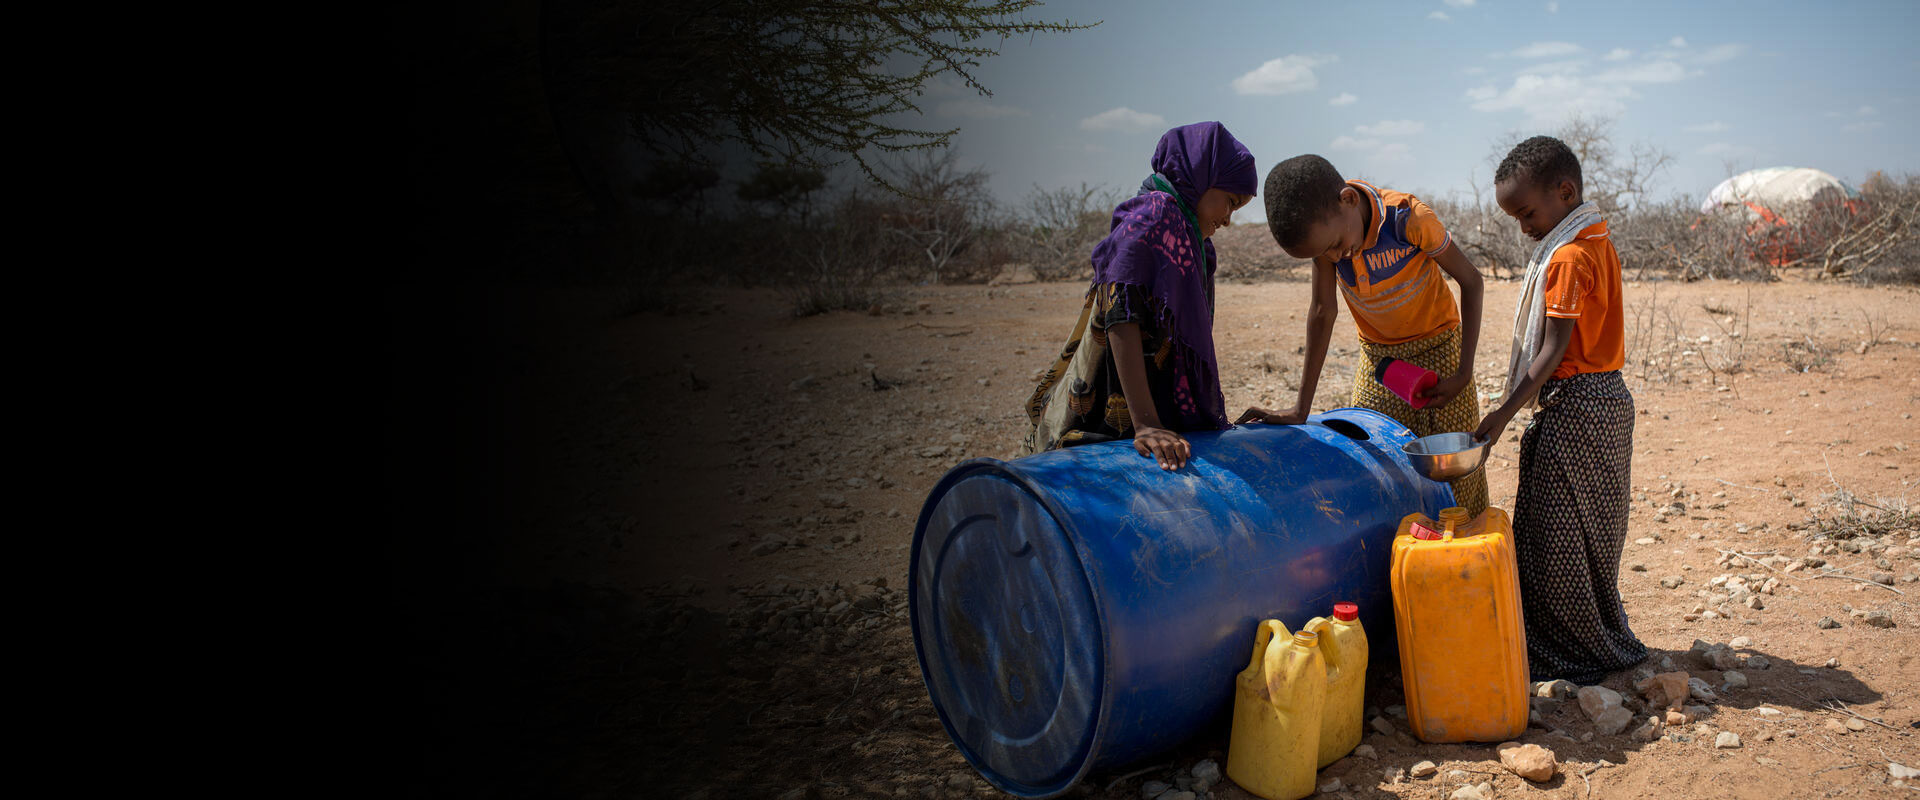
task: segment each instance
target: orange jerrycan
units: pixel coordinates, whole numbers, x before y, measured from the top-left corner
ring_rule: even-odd
[[[1442,509],[1439,522],[1417,513],[1403,518],[1392,551],[1391,582],[1408,718],[1417,737],[1426,742],[1504,741],[1521,735],[1528,723],[1528,662],[1511,524],[1506,512],[1494,507],[1470,522],[1464,507]]]
[[[1240,787],[1267,800],[1298,800],[1315,793],[1321,717],[1326,698],[1327,669],[1319,647],[1319,636],[1306,630],[1288,636],[1286,626],[1277,620],[1266,620],[1257,628],[1256,641],[1248,668],[1237,676],[1235,702],[1226,773]]]
[[[1323,768],[1351,752],[1361,741],[1364,703],[1365,675],[1369,657],[1369,648],[1365,632],[1357,617],[1358,607],[1355,603],[1341,602],[1334,605],[1333,618],[1315,617],[1302,628],[1317,634],[1323,659],[1327,665],[1327,697],[1321,724],[1317,768]]]

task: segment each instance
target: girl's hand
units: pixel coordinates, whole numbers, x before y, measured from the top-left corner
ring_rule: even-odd
[[[1456,372],[1419,393],[1417,397],[1427,398],[1429,402],[1428,407],[1443,408],[1453,401],[1461,392],[1471,386],[1471,375],[1463,372]]]
[[[1486,416],[1474,432],[1475,441],[1480,442],[1497,443],[1504,431],[1511,418],[1511,414],[1497,410],[1495,412]]]
[[[1276,412],[1257,407],[1251,407],[1236,419],[1235,424],[1257,423],[1283,425],[1291,425],[1304,424],[1308,414],[1295,409],[1291,409],[1284,412]]]
[[[1181,435],[1166,429],[1141,427],[1137,429],[1134,439],[1134,445],[1138,453],[1144,457],[1155,457],[1163,470],[1176,470],[1184,467],[1192,455],[1190,445]]]

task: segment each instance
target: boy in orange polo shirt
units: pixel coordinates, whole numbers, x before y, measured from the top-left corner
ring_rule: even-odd
[[[1350,403],[1382,412],[1407,426],[1417,436],[1472,430],[1479,416],[1476,393],[1470,390],[1482,303],[1482,278],[1428,206],[1410,194],[1380,189],[1360,180],[1345,181],[1329,162],[1316,154],[1286,159],[1267,174],[1265,186],[1269,228],[1280,246],[1293,257],[1312,260],[1312,298],[1308,314],[1306,356],[1297,403],[1291,410],[1248,409],[1237,421],[1299,425],[1310,413],[1338,309],[1334,301],[1336,286],[1354,317],[1361,346]],[[1435,372],[1440,381],[1415,397],[1426,402],[1420,410],[1384,387],[1378,377],[1385,358],[1407,361]],[[1457,503],[1477,516],[1489,503],[1483,469],[1452,483]],[[1445,278],[1449,276],[1462,287],[1458,308]]]
[[[1645,659],[1647,650],[1630,629],[1617,586],[1620,559],[1628,527],[1634,405],[1620,371],[1624,363],[1624,303],[1620,261],[1596,206],[1582,201],[1581,167],[1573,152],[1557,139],[1538,135],[1518,144],[1495,170],[1496,201],[1538,245],[1531,256],[1516,313],[1506,398],[1476,429],[1477,437],[1497,441],[1518,409],[1537,400],[1538,407],[1522,438],[1518,492],[1512,519],[1531,671],[1534,680],[1565,679],[1588,685]]]

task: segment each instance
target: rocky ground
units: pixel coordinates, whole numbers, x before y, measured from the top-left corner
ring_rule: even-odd
[[[909,635],[903,594],[914,515],[939,474],[967,457],[1011,455],[1025,429],[1020,406],[1074,318],[1082,286],[1047,284],[905,290],[867,313],[792,319],[775,293],[735,292],[690,296],[673,311],[602,321],[567,304],[551,337],[533,343],[527,379],[545,388],[526,414],[531,465],[518,535],[491,543],[508,576],[437,610],[435,639],[457,664],[423,688],[459,735],[425,748],[431,765],[477,756],[487,766],[444,774],[449,786],[473,795],[949,798],[999,795],[960,758],[929,704]],[[1872,797],[1920,791],[1910,767],[1920,767],[1920,517],[1910,510],[1920,443],[1916,291],[1791,282],[1766,285],[1638,283],[1629,286],[1629,384],[1637,398],[1635,502],[1621,588],[1635,631],[1654,651],[1648,662],[1595,686],[1537,685],[1523,748],[1424,744],[1411,737],[1393,670],[1375,677],[1363,747],[1320,773],[1326,797]],[[1229,408],[1285,403],[1297,385],[1305,284],[1222,285],[1216,329]],[[1249,797],[1218,774],[1227,744],[1223,726],[1156,760],[1082,782],[1074,796],[1182,800]],[[1515,285],[1493,284],[1476,376],[1484,393],[1500,384]],[[1351,323],[1342,318],[1318,406],[1341,406],[1354,351]],[[1521,416],[1488,463],[1495,504],[1511,507]]]

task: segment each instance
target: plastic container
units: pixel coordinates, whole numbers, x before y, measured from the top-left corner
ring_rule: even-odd
[[[1302,629],[1317,634],[1323,659],[1327,666],[1327,698],[1322,720],[1316,768],[1324,768],[1350,753],[1360,742],[1362,735],[1365,684],[1369,654],[1369,644],[1355,604],[1343,602],[1334,604],[1333,618],[1314,617]]]
[[[1237,676],[1231,734],[1225,772],[1240,787],[1267,800],[1298,800],[1315,793],[1321,724],[1327,699],[1327,667],[1320,649],[1321,639],[1310,630],[1290,634],[1279,620],[1266,620],[1258,627],[1250,665]]]
[[[1416,473],[1401,448],[1414,437],[1400,424],[1371,410],[1345,409],[1322,414],[1299,426],[1250,425],[1215,433],[1188,434],[1194,456],[1186,469],[1165,472],[1125,441],[1079,446],[1010,461],[979,459],[960,464],[936,485],[921,512],[910,559],[908,592],[916,652],[933,706],[960,753],[995,787],[1021,797],[1048,797],[1064,792],[1091,770],[1113,771],[1173,747],[1232,713],[1234,675],[1248,662],[1247,633],[1265,619],[1308,620],[1337,600],[1355,601],[1377,657],[1391,659],[1392,609],[1388,578],[1393,538],[1405,514],[1453,506],[1451,490]]]
[[[1375,377],[1383,385],[1415,409],[1422,409],[1431,402],[1430,398],[1418,397],[1419,393],[1437,384],[1439,378],[1435,372],[1407,361],[1390,357],[1384,357],[1376,362]]]
[[[1438,521],[1419,513],[1407,515],[1393,544],[1391,577],[1395,617],[1408,718],[1416,736],[1425,742],[1506,741],[1524,733],[1528,719],[1528,662],[1511,525],[1505,511],[1493,507],[1469,523],[1466,509],[1456,507],[1443,510]]]

